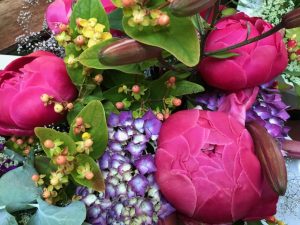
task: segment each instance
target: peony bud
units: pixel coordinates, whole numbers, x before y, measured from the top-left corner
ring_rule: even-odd
[[[109,45],[102,49],[99,53],[99,60],[102,64],[110,66],[117,66],[135,63],[137,63],[160,56],[162,50],[160,48],[143,44],[136,41],[136,40],[125,38],[112,43]]]
[[[172,13],[173,14],[180,17],[191,16],[202,11],[211,7],[215,4],[217,0],[173,0],[169,6]]]
[[[282,24],[284,28],[288,29],[295,28],[300,26],[300,8],[297,8],[293,10],[286,14],[282,17],[282,21],[281,24]]]
[[[277,144],[270,134],[269,134],[265,128],[256,122],[247,123],[247,128],[252,137],[254,143],[256,154],[261,164],[264,173],[270,185],[274,191],[280,195],[284,195],[286,191],[287,185],[287,172],[285,162],[281,152]]]

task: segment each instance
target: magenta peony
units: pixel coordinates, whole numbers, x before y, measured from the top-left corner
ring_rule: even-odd
[[[211,224],[226,223],[243,219],[259,219],[275,214],[278,197],[268,184],[263,176],[260,164],[254,152],[254,148],[251,136],[243,125],[243,116],[237,117],[240,109],[240,114],[244,114],[246,108],[250,107],[257,93],[256,88],[251,96],[246,93],[231,94],[223,101],[222,112],[216,112],[196,110],[186,110],[175,113],[163,124],[159,137],[155,161],[157,167],[156,178],[164,197],[182,214],[188,218]]]
[[[7,66],[4,70],[0,70],[0,135],[32,135],[34,127],[41,126],[57,122],[64,118],[63,114],[55,113],[53,105],[44,106],[44,104],[40,98],[43,94],[47,94],[53,97],[55,101],[61,102],[74,100],[76,98],[77,92],[68,75],[63,60],[50,53],[42,51],[38,51],[27,56],[25,56],[15,60]]]
[[[232,50],[230,51],[239,54],[239,56],[223,59],[219,59],[211,57],[207,57],[202,60],[199,66],[199,71],[204,80],[210,85],[225,90],[237,90],[245,88],[252,87],[268,82],[283,72],[287,65],[288,61],[287,51],[281,35],[279,32],[278,32],[266,38],[248,45]],[[272,25],[259,18],[251,18],[243,13],[239,13],[232,16],[226,17],[220,20],[216,25],[216,29],[209,33],[205,46],[205,52],[208,52],[217,50],[234,45],[245,40],[248,35],[248,39],[255,37],[271,29]],[[250,31],[249,36],[248,31]]]
[[[48,6],[46,13],[46,20],[49,28],[56,34],[61,32],[60,27],[61,24],[67,25],[69,24],[69,20],[72,12],[72,4],[73,0],[56,0]],[[103,6],[106,12],[109,13],[115,9],[117,8],[112,4],[113,3],[109,0],[101,0]]]

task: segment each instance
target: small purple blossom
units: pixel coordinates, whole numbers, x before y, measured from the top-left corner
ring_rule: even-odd
[[[105,152],[99,160],[98,163],[102,171],[106,186],[105,192],[98,195],[94,193],[87,194],[80,189],[77,192],[82,198],[88,209],[87,221],[94,225],[120,224],[153,225],[158,223],[159,218],[164,218],[174,212],[174,208],[163,199],[154,178],[154,173],[156,169],[154,162],[153,149],[150,154],[147,149],[147,142],[152,146],[156,146],[156,140],[159,134],[161,123],[150,110],[141,118],[134,119],[131,112],[122,112],[118,115],[113,113],[109,116],[108,122],[109,140],[108,146]],[[96,195],[96,199],[91,197],[90,194]]]
[[[274,87],[274,82],[270,82],[263,85],[261,85],[259,93],[256,101],[251,108],[247,111],[246,118],[246,122],[256,121],[266,128],[270,134],[279,141],[283,141],[288,135],[289,128],[285,126],[285,123],[289,117],[289,115],[286,111],[288,107],[282,100],[279,90]],[[226,94],[219,91],[211,92],[199,95],[195,100],[205,109],[212,110],[214,111],[218,109],[220,103],[220,99]]]

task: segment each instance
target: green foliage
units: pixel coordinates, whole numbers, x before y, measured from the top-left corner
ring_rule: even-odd
[[[115,10],[108,15],[109,20],[111,29],[113,29],[123,31],[122,20],[123,16],[123,12],[122,9],[117,9]]]
[[[65,207],[59,207],[51,205],[45,202],[40,199],[38,199],[38,204],[32,205],[38,208],[37,212],[35,213],[29,222],[28,225],[76,225],[82,225],[85,219],[86,215],[86,209],[84,203],[83,203],[79,201],[72,202],[72,203]]]
[[[99,62],[98,58],[98,54],[101,50],[102,49],[108,45],[118,40],[117,38],[114,38],[107,40],[97,44],[87,49],[81,54],[79,58],[79,62],[83,65],[90,68],[100,69],[102,70],[113,69],[121,71],[126,73],[141,74],[142,72],[138,64],[133,64],[121,66],[106,66]]]
[[[87,132],[91,134],[91,137],[94,143],[92,147],[93,151],[90,152],[90,156],[95,159],[98,159],[103,153],[104,152],[108,142],[108,134],[106,121],[105,112],[103,106],[101,102],[96,100],[92,100],[88,105],[84,107],[80,113],[76,116],[84,118],[83,119],[83,121],[91,126],[92,127],[87,130]],[[76,141],[81,141],[82,139],[80,135],[75,135],[72,128],[75,124],[74,120],[72,124],[71,123],[70,136]]]
[[[15,218],[4,209],[0,209],[0,217],[1,225],[18,225],[18,224]]]
[[[68,147],[68,152],[71,154],[75,154],[76,152],[76,147],[75,143],[71,137],[66,133],[59,132],[55,130],[48,128],[37,127],[36,129],[35,127],[35,133],[36,135],[39,139],[42,145],[44,151],[49,158],[51,158],[51,155],[49,149],[45,148],[44,144],[43,143],[48,139],[52,140],[53,141],[58,140],[62,141],[64,146]]]
[[[230,58],[235,57],[240,55],[238,53],[230,52],[220,52],[218,53],[217,53],[209,55],[211,57],[221,59],[222,59]]]
[[[180,18],[170,15],[170,26],[163,28],[159,30],[152,30],[155,28],[151,27],[145,28],[141,31],[134,27],[130,27],[128,24],[128,18],[123,17],[123,26],[125,31],[127,35],[134,39],[138,41],[152,46],[156,46],[161,48],[167,51],[176,57],[180,61],[186,65],[191,67],[196,65],[199,63],[200,53],[200,44],[193,24],[189,18]]]
[[[38,173],[38,174],[42,174],[49,175],[52,174],[50,173],[57,170],[57,167],[52,163],[51,162],[50,158],[49,158],[45,156],[39,155],[41,156],[36,156],[34,160],[34,166]]]
[[[170,91],[170,95],[175,96],[181,96],[186,95],[199,93],[204,91],[204,88],[200,85],[199,84],[184,80],[183,80],[176,83],[176,88],[175,88]]]
[[[40,194],[41,190],[37,188],[31,178],[33,174],[37,174],[35,170],[32,166],[25,163],[25,165],[17,168],[4,174],[0,179],[0,206],[5,206],[8,212],[13,212],[30,208],[32,207],[27,204],[34,202]]]
[[[96,18],[98,23],[105,25],[105,27],[104,31],[109,31],[110,27],[109,25],[109,21],[105,11],[101,3],[101,1],[97,0],[78,0],[73,9],[72,14],[70,20],[70,27],[74,32],[73,36],[74,35],[75,37],[77,33],[76,30],[76,19],[79,18],[85,19]]]
[[[72,172],[71,174],[73,178],[78,184],[83,185],[97,191],[102,192],[105,190],[105,186],[104,179],[98,166],[94,160],[90,157],[86,155],[82,154],[78,155],[75,159],[76,160],[75,164],[75,168]],[[78,169],[80,166],[84,166],[87,164],[90,166],[91,170],[91,171],[94,175],[93,179],[89,180],[85,179],[86,178],[81,178],[79,172],[78,174]]]

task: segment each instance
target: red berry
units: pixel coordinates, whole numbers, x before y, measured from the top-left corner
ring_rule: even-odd
[[[287,44],[288,48],[295,48],[297,45],[297,41],[295,40],[289,40]]]
[[[164,14],[162,15],[158,18],[157,23],[161,26],[165,26],[169,24],[170,22],[170,17],[167,15]]]
[[[124,106],[125,106],[123,102],[119,102],[115,103],[116,108],[120,110],[124,108]]]
[[[139,85],[134,85],[132,88],[132,92],[136,94],[138,94],[140,92],[140,88]]]
[[[176,82],[176,77],[175,76],[171,76],[168,81],[173,84]]]
[[[44,141],[44,145],[45,147],[51,149],[49,148],[54,148],[55,146],[54,142],[51,140],[48,139]]]
[[[181,99],[175,98],[172,100],[172,104],[176,107],[180,106],[182,103]]]

